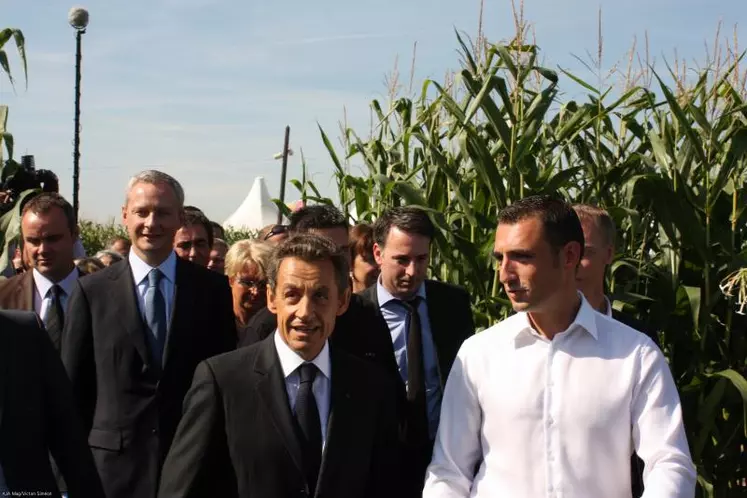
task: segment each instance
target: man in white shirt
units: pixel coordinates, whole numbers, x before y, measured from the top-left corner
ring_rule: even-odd
[[[309,232],[295,235],[279,245],[268,270],[268,308],[276,317],[276,331],[262,341],[199,363],[191,388],[185,399],[184,414],[163,469],[159,497],[168,498],[207,496],[290,498],[294,497],[365,498],[397,497],[399,491],[398,462],[399,456],[398,433],[394,380],[383,369],[346,352],[327,340],[335,328],[337,317],[346,311],[350,297],[348,256],[329,239]]]
[[[0,308],[35,311],[42,319],[55,349],[59,351],[68,298],[76,281],[81,274],[74,264],[74,247],[79,234],[73,208],[63,197],[55,193],[42,193],[30,199],[25,205],[22,212],[21,231],[25,255],[33,270],[12,277],[0,284]]]
[[[595,311],[577,290],[576,272],[584,247],[583,231],[576,214],[567,203],[544,196],[522,199],[500,212],[494,250],[502,282],[516,314],[464,342],[446,384],[438,435],[423,494],[424,498],[513,496],[520,497],[630,498],[630,457],[634,449],[645,462],[645,496],[661,498],[693,498],[696,476],[686,439],[678,393],[663,354],[648,337]]]

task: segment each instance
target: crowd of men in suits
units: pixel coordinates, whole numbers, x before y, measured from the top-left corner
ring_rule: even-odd
[[[233,277],[234,248],[215,248],[217,238],[201,212],[184,208],[184,190],[172,176],[150,169],[130,179],[121,216],[132,246],[120,262],[86,275],[74,263],[73,248],[79,235],[71,206],[57,193],[44,193],[30,199],[22,209],[23,252],[29,270],[0,283],[0,309],[0,327],[0,492],[111,498],[230,497],[454,497],[515,496],[626,497],[693,497],[695,473],[685,437],[678,395],[662,353],[640,324],[624,325],[604,293],[604,273],[614,250],[614,224],[603,209],[573,205],[548,197],[532,197],[514,203],[499,214],[494,251],[501,282],[517,314],[476,335],[469,295],[463,288],[426,278],[435,227],[424,209],[397,206],[382,213],[370,229],[370,256],[352,250],[349,221],[332,205],[305,206],[291,215],[289,224],[271,227],[259,236],[274,247],[255,280]],[[249,317],[231,289],[243,287],[264,295]],[[358,255],[377,272],[366,287],[354,271]]]

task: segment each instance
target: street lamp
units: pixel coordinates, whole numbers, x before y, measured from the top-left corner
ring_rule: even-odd
[[[81,7],[73,7],[69,12],[68,19],[70,24],[76,31],[76,69],[75,92],[74,142],[74,149],[73,156],[74,160],[73,171],[73,204],[76,220],[78,219],[79,205],[79,179],[80,171],[79,167],[80,157],[80,101],[81,95],[80,91],[81,77],[81,40],[89,21],[89,14],[87,10]]]

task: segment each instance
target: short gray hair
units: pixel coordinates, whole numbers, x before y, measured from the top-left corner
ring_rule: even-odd
[[[144,183],[153,185],[158,184],[166,184],[170,186],[175,194],[180,207],[184,207],[185,196],[183,188],[177,180],[171,176],[158,170],[146,170],[137,174],[130,178],[126,191],[125,204],[127,204],[131,190],[137,183]]]
[[[274,291],[276,290],[278,272],[283,259],[296,258],[306,262],[330,261],[334,267],[335,277],[339,293],[343,294],[347,290],[349,282],[349,267],[347,254],[339,250],[332,241],[325,237],[311,233],[302,232],[293,235],[278,245],[275,249],[268,268],[267,277],[269,287]]]

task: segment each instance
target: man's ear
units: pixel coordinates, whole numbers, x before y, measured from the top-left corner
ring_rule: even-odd
[[[565,245],[562,252],[563,264],[571,268],[577,268],[580,263],[582,251],[582,246],[579,242],[575,241],[571,241]]]
[[[267,306],[268,310],[274,314],[277,314],[277,307],[275,303],[275,291],[268,285],[266,289],[267,301]]]
[[[382,255],[383,249],[378,243],[374,243],[373,248],[373,255],[376,262],[379,266],[381,266],[383,261]]]
[[[614,258],[615,251],[614,246],[610,245],[606,247],[605,260],[605,265],[608,266],[611,264]]]
[[[352,290],[349,284],[340,299],[336,315],[340,316],[346,312],[349,306],[350,299],[352,294]]]

